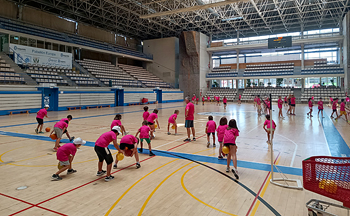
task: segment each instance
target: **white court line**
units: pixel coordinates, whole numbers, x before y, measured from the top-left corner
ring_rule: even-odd
[[[277,135],[283,137],[291,142],[295,145],[295,149],[293,154],[291,162],[290,167],[293,167],[294,162],[296,155],[296,151],[297,153],[298,146],[295,142],[288,138],[282,135],[276,134]]]
[[[165,146],[172,143],[182,139],[187,138],[187,136],[185,137],[183,137],[170,142],[164,144],[156,147],[152,149],[157,149],[161,147]]]
[[[260,124],[249,131],[245,133],[249,133],[248,134],[259,127],[260,127],[265,123],[261,123],[263,124]]]

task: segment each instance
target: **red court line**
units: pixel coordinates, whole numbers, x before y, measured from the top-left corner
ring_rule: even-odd
[[[33,206],[31,206],[26,208],[12,214],[10,216],[18,214],[31,208],[34,207],[45,208],[43,207],[37,206],[40,205],[51,200],[66,194],[80,188],[90,184],[99,180],[105,177],[103,176],[104,177],[100,177],[92,181],[86,183],[77,187],[62,193],[48,199],[34,205],[33,204],[29,204]],[[111,173],[112,174],[119,172],[136,164],[137,163],[135,163],[128,166],[116,171]],[[181,144],[180,144],[172,148],[167,150],[168,151],[172,150],[188,143],[190,142],[186,142]],[[152,158],[156,156],[153,156],[140,161],[141,162],[143,162]],[[197,138],[198,139],[204,136],[205,136],[205,134]]]
[[[252,203],[246,215],[247,216],[251,213],[250,212],[252,209],[257,199],[260,194],[260,193],[264,186],[271,172],[272,171],[269,171],[266,177],[259,190]],[[275,164],[280,154],[280,151],[279,153],[274,161],[274,165]]]
[[[8,198],[13,199],[17,201],[22,202],[26,204],[31,205],[31,206],[26,208],[25,210],[21,210],[21,212],[31,208],[35,206],[34,204],[28,202],[14,197],[1,193],[0,194],[0,195],[4,196]],[[37,206],[38,207],[45,210],[61,215],[66,216],[66,215],[49,209],[43,207]]]

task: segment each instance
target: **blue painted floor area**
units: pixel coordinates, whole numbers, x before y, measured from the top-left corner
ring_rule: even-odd
[[[226,165],[227,163],[226,159],[220,159],[213,157],[198,155],[184,153],[174,152],[167,152],[158,150],[154,150],[154,153],[158,156],[183,159],[184,158],[192,160],[201,162],[205,162],[223,165]],[[0,131],[0,135],[16,137],[29,139],[54,142],[50,137],[37,135],[25,134],[10,132]],[[271,165],[262,163],[245,161],[238,161],[238,167],[258,170],[265,171],[271,171]],[[277,166],[284,174],[288,174],[302,176],[302,169],[298,168],[281,166]],[[84,146],[94,147],[95,143],[88,140]],[[60,140],[64,143],[69,142],[68,138]],[[110,149],[116,150],[113,145],[109,145]],[[149,153],[147,149],[144,149],[143,153],[147,154]],[[277,172],[276,168],[274,171]]]
[[[334,125],[332,121],[329,116],[324,117],[326,118],[321,119],[321,122],[323,129],[329,148],[331,155],[331,156],[338,157],[350,157],[350,149],[349,147],[343,138]]]

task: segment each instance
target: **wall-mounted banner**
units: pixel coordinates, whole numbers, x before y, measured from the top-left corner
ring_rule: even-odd
[[[49,66],[62,67],[71,69],[72,67],[72,54],[70,53],[56,51],[50,50],[31,47],[20,45],[14,44],[10,44],[10,51],[16,53],[15,58],[15,62],[18,64],[28,63],[33,64],[45,66]]]

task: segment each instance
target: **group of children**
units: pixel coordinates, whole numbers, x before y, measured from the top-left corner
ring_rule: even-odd
[[[338,103],[338,98],[333,99],[333,98],[330,97],[330,99],[332,111],[330,118],[334,118],[333,115],[334,113],[337,117],[334,119],[337,120],[342,116],[344,115],[346,120],[346,122],[350,123],[347,116],[346,108],[345,99],[341,99],[340,108],[340,114],[339,116],[337,111]],[[314,97],[308,99],[309,112],[306,114],[310,117],[313,117],[312,113],[313,111],[313,103]],[[318,107],[318,116],[320,113],[321,111],[322,118],[324,118],[323,113],[323,104],[322,97],[320,97],[318,103],[317,101]]]

